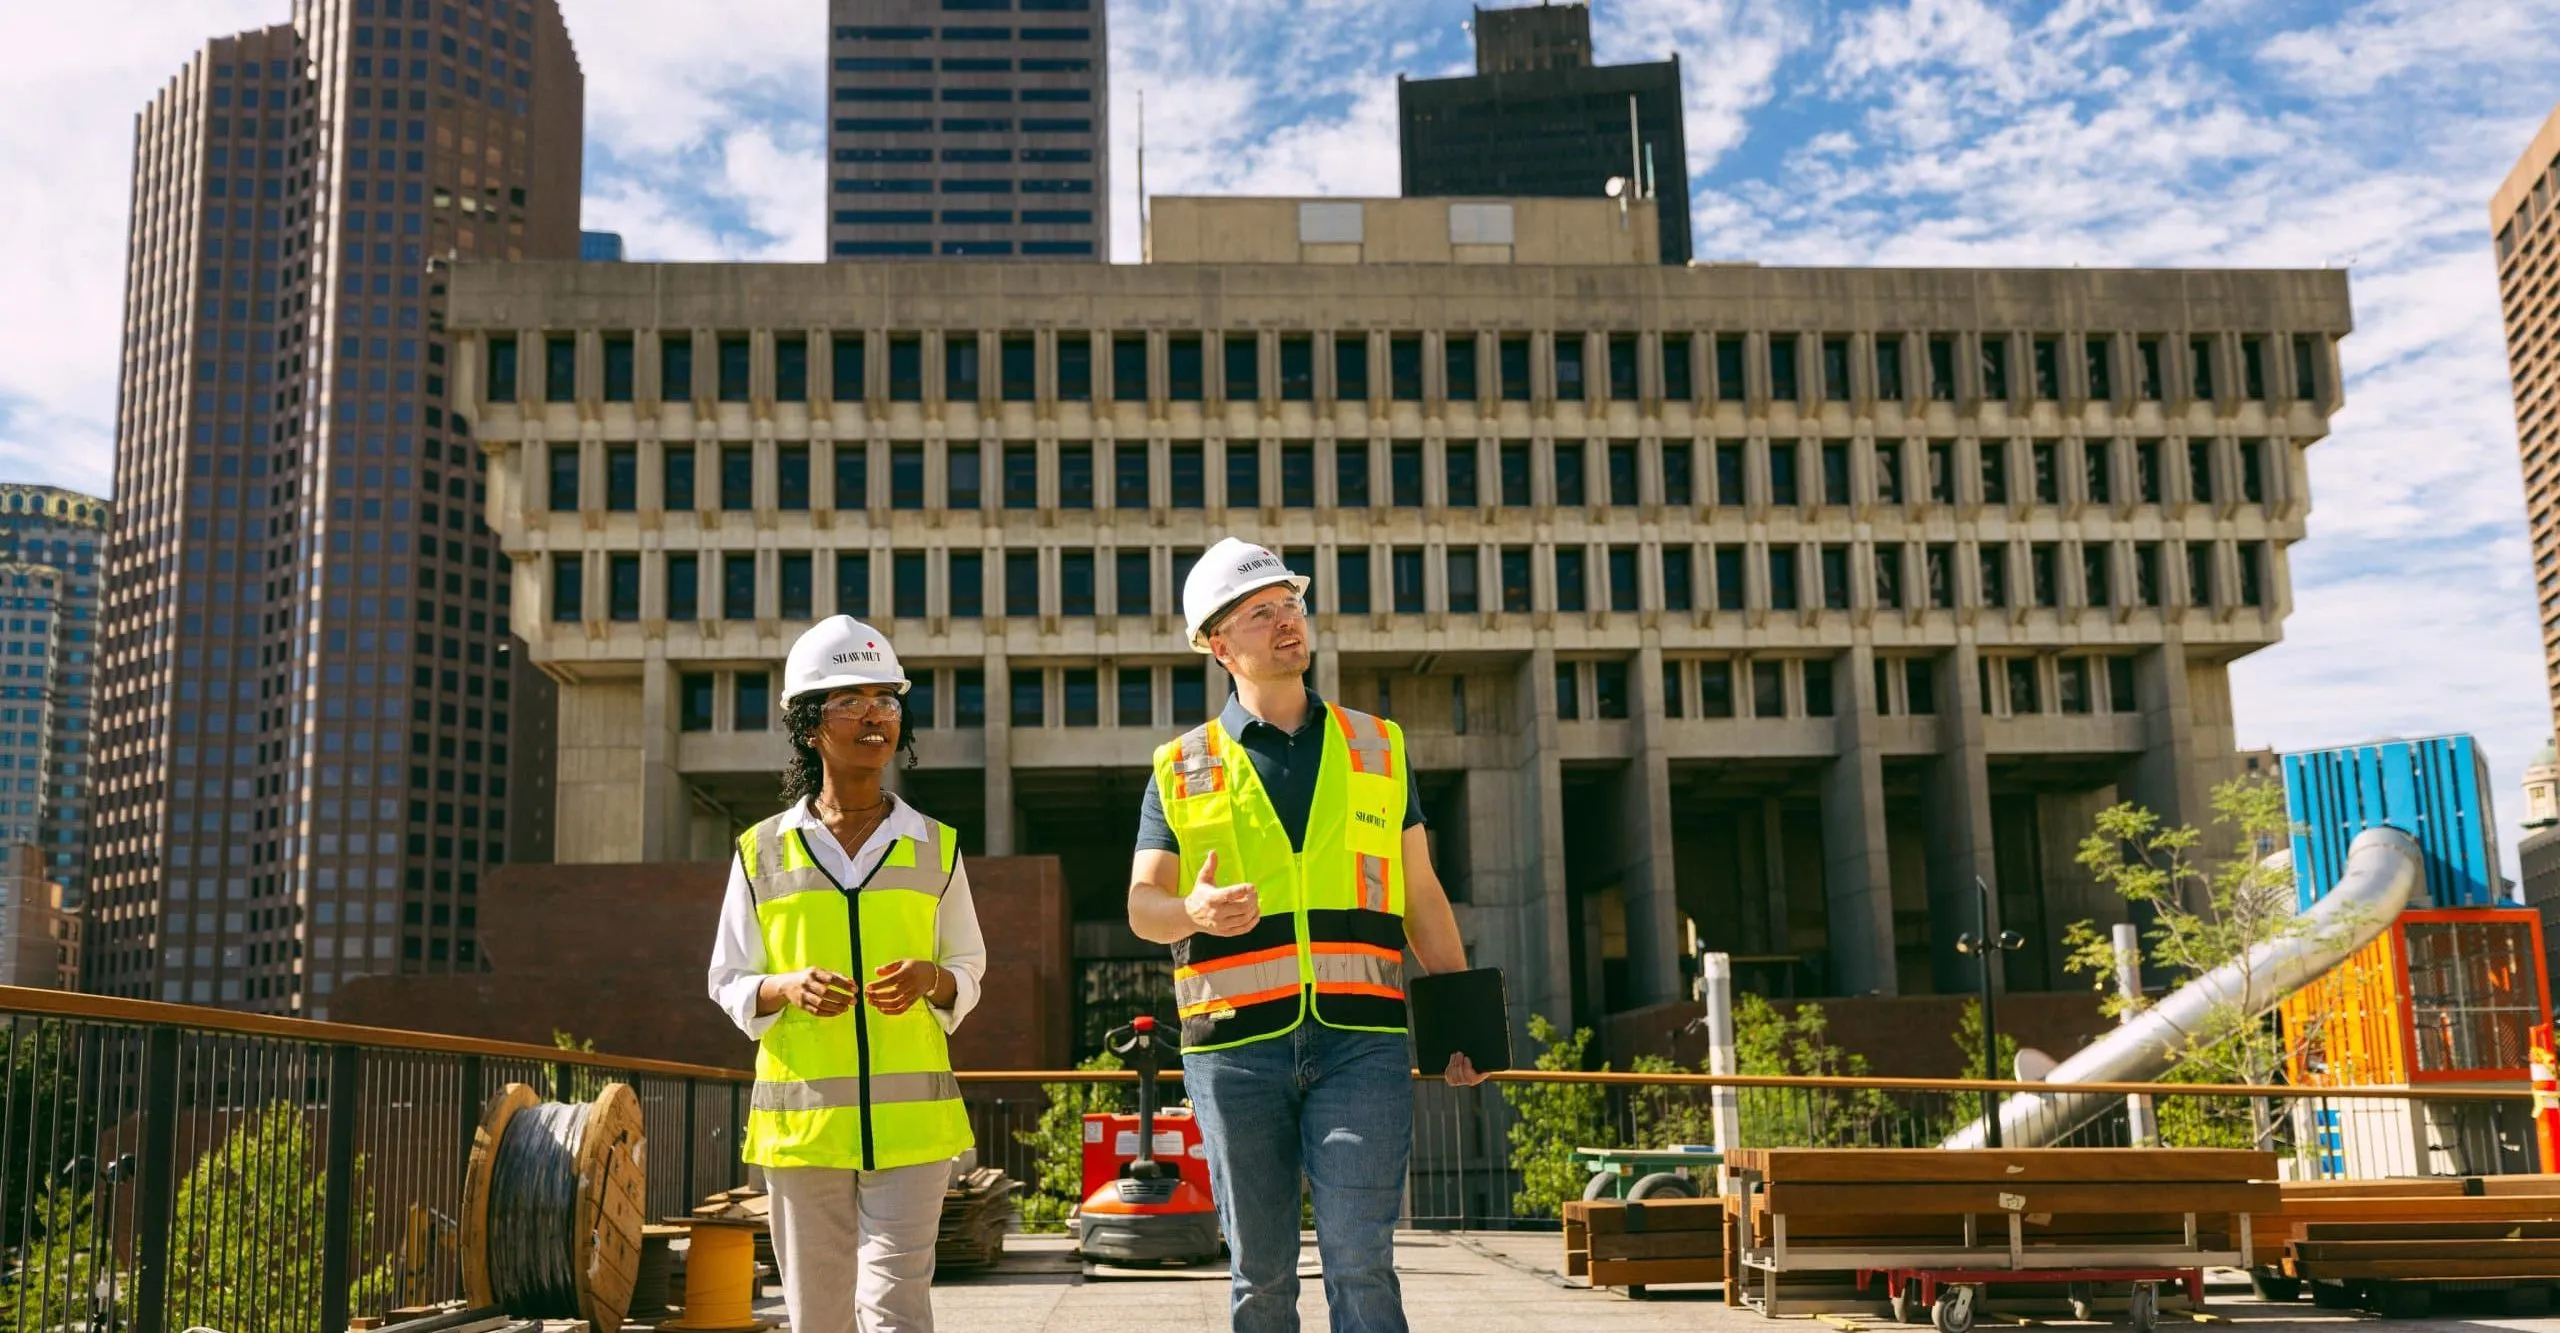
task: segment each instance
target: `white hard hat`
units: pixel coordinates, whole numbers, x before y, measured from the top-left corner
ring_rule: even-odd
[[[796,640],[786,659],[782,700],[786,704],[805,694],[825,694],[833,690],[864,685],[894,684],[902,696],[910,686],[890,641],[874,627],[842,614],[823,619]]]
[[[1190,571],[1182,596],[1190,643],[1195,652],[1209,653],[1207,626],[1243,597],[1267,587],[1285,584],[1303,598],[1310,581],[1290,571],[1280,557],[1270,549],[1229,536],[1208,549]]]

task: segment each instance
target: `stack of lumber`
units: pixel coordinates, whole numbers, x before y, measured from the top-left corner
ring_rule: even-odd
[[[936,1246],[937,1273],[991,1266],[1001,1258],[1012,1209],[1011,1198],[1017,1184],[999,1168],[978,1168],[958,1177],[946,1191]]]
[[[2392,1314],[2423,1314],[2437,1288],[2516,1289],[2538,1295],[2560,1282],[2560,1177],[2514,1176],[2297,1182],[2283,1186],[2284,1212],[2272,1227],[2260,1225],[2261,1289],[2271,1296],[2291,1297],[2297,1283],[2311,1281],[2315,1300],[2322,1304],[2359,1306]]]
[[[1715,1283],[1725,1280],[1725,1212],[1722,1200],[1711,1198],[1650,1201],[1599,1200],[1564,1203],[1565,1275],[1587,1278],[1593,1287],[1623,1286],[1639,1296],[1649,1284]]]
[[[2327,1223],[2508,1223],[2560,1221],[2560,1176],[2494,1176],[2410,1178],[2357,1181],[2285,1182],[2281,1187],[2283,1207],[2280,1213],[2252,1220],[2257,1262],[2271,1269],[2289,1263],[2288,1243],[2305,1237],[2305,1227]]]
[[[2098,1149],[1757,1149],[1729,1153],[1726,1195],[1736,1223],[1727,1301],[1785,1299],[1782,1277],[1849,1279],[1862,1270],[1917,1269],[2187,1269],[2243,1263],[2250,1218],[2279,1208],[2274,1154],[2226,1150]]]

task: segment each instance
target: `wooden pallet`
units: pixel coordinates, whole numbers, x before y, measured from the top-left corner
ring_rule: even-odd
[[[1788,1302],[1787,1279],[1816,1288],[1877,1269],[2052,1273],[2062,1283],[2072,1271],[2185,1270],[2245,1262],[2250,1216],[2280,1207],[2274,1154],[2217,1150],[2016,1149],[2012,1150],[1764,1149],[1727,1154],[1730,1217],[1728,1300],[1776,1312]],[[1879,1297],[1871,1294],[1833,1309],[1871,1307]]]
[[[2290,1263],[2286,1247],[2312,1226],[2430,1224],[2446,1235],[2469,1234],[2459,1228],[2560,1221],[2560,1178],[2541,1176],[2457,1177],[2363,1181],[2285,1182],[2281,1187],[2282,1209],[2274,1215],[2253,1216],[2253,1248],[2262,1267],[2274,1271]]]
[[[1647,1286],[1722,1282],[1724,1278],[1724,1211],[1720,1199],[1697,1199],[1568,1201],[1564,1206],[1565,1274],[1588,1279],[1593,1287],[1625,1287],[1638,1296]]]

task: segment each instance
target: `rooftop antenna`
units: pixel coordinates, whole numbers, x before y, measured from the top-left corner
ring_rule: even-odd
[[[1630,188],[1638,192],[1641,198],[1644,192],[1645,176],[1637,114],[1637,96],[1631,93],[1628,98],[1630,125],[1631,159]]]
[[[1145,150],[1144,93],[1142,88],[1137,91],[1137,116],[1136,187],[1138,195],[1138,216],[1140,221],[1142,253],[1151,249],[1147,229],[1147,199],[1144,186],[1144,170]]]

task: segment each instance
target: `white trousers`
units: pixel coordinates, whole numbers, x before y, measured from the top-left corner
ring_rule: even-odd
[[[930,1288],[935,1266],[935,1243],[950,1167],[945,1161],[871,1172],[830,1168],[766,1168],[771,1228],[792,1333],[930,1333],[934,1327]]]

